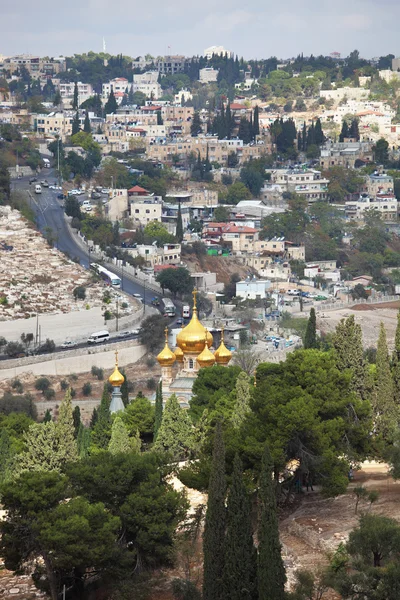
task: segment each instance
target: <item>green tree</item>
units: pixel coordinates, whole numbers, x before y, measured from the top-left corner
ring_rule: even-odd
[[[113,422],[111,430],[111,438],[108,447],[109,452],[112,454],[124,453],[132,451],[132,447],[130,441],[128,430],[123,421],[120,415],[117,414]]]
[[[304,348],[307,349],[314,348],[318,348],[318,343],[316,335],[316,316],[315,309],[311,308],[304,340]]]
[[[74,407],[72,415],[73,417],[74,430],[74,434],[75,438],[77,438],[79,429],[81,424],[81,417],[80,408],[78,405]]]
[[[182,459],[187,457],[193,449],[194,445],[194,439],[193,428],[190,419],[186,410],[182,409],[175,394],[172,394],[167,400],[163,411],[161,423],[154,446],[154,450],[165,451],[171,454],[174,459]]]
[[[351,388],[362,398],[366,398],[367,382],[367,372],[363,352],[362,335],[361,326],[355,323],[354,314],[346,319],[342,319],[336,328],[333,338],[333,345],[336,352],[336,359],[337,367],[342,371],[346,369],[350,369],[352,374],[351,379]]]
[[[382,436],[385,441],[389,443],[393,441],[394,435],[399,423],[400,416],[398,403],[395,398],[394,391],[394,387],[391,370],[385,330],[383,323],[381,323],[379,336],[377,346],[375,383],[372,396],[372,401],[374,413],[374,418],[375,430],[378,435]]]
[[[108,383],[105,382],[101,402],[97,414],[97,420],[93,427],[91,435],[91,451],[107,450],[111,435],[111,418],[109,410],[110,402],[110,393],[108,389]]]
[[[214,210],[214,215],[213,215],[215,222],[228,222],[230,219],[230,210],[228,209],[224,206],[218,205]]]
[[[159,429],[161,425],[163,412],[163,405],[162,386],[162,382],[160,381],[157,386],[156,392],[155,407],[154,433],[154,441],[156,441]]]
[[[45,415],[43,419],[43,423],[46,423],[52,420],[52,418],[51,413],[49,409],[47,409]]]
[[[137,431],[145,438],[151,438],[154,429],[155,413],[155,408],[148,399],[144,397],[140,392],[137,397],[128,405],[122,414],[122,418],[128,430],[129,434],[132,438],[135,436]]]
[[[177,268],[169,268],[165,269],[158,274],[156,278],[163,290],[168,289],[176,296],[178,293],[182,295],[189,294],[192,292],[194,284],[193,279],[190,275],[190,273],[185,267],[179,267]]]
[[[388,142],[384,138],[380,138],[376,143],[374,147],[373,147],[375,163],[384,165],[384,166],[388,163],[389,155],[388,150],[389,146]]]
[[[80,132],[80,122],[78,110],[75,114],[75,115],[72,122],[72,129],[71,136],[73,136]]]
[[[259,492],[260,520],[258,537],[259,541],[258,552],[258,582],[259,600],[284,600],[285,596],[284,588],[286,580],[286,575],[281,553],[281,546],[279,538],[279,534],[276,501],[276,495],[274,487],[273,470],[273,464],[267,447],[264,452],[260,478]]]
[[[74,421],[70,387],[66,392],[65,396],[60,405],[59,414],[57,424],[57,431],[59,442],[59,446],[64,455],[64,462],[74,461],[78,459],[77,450],[77,446],[75,438],[75,425]]]
[[[250,390],[250,378],[244,370],[238,376],[236,382],[236,398],[232,415],[232,423],[235,429],[239,429],[250,411],[250,401],[251,397]]]
[[[164,339],[164,332],[166,324],[166,320],[162,318],[161,319],[159,314],[155,314],[145,318],[141,325],[139,336],[140,343],[144,345],[148,351],[153,353],[160,348]]]
[[[77,437],[77,441],[78,453],[80,459],[85,458],[89,455],[90,443],[91,432],[89,428],[85,427],[81,422],[79,426]]]
[[[341,132],[339,138],[339,142],[343,142],[345,138],[348,138],[349,136],[349,129],[348,124],[346,119],[343,119]]]
[[[104,113],[105,115],[110,114],[116,114],[118,105],[114,95],[113,89],[111,89],[108,99],[104,107]]]
[[[174,241],[174,237],[170,234],[168,232],[164,225],[157,221],[153,221],[148,223],[144,229],[144,234],[146,239],[151,243],[155,241],[160,245]]]
[[[176,232],[175,236],[179,244],[183,241],[183,226],[181,208],[181,203],[179,202],[178,206],[177,223],[176,228]]]
[[[202,128],[201,120],[200,117],[199,112],[195,111],[193,115],[193,117],[190,129],[192,137],[197,137],[200,132],[201,132]]]
[[[224,597],[224,586],[225,542],[226,511],[225,504],[226,487],[225,464],[225,451],[221,423],[218,422],[215,433],[211,472],[208,493],[208,498],[203,538],[204,571],[203,580],[203,600],[219,600]]]
[[[251,199],[252,196],[251,193],[245,184],[239,181],[238,181],[229,186],[227,194],[226,201],[229,204],[236,205],[239,201]]]
[[[0,434],[0,484],[9,479],[10,475],[11,460],[14,454],[12,447],[11,437],[6,429],[1,429]]]
[[[86,133],[91,134],[91,126],[88,111],[86,111],[85,115],[84,126],[83,131]]]
[[[18,462],[15,466],[15,475],[18,475],[24,471],[61,471],[69,461],[69,457],[60,443],[60,438],[58,433],[57,424],[53,421],[45,423],[36,423],[30,426],[28,430],[23,437],[25,446],[25,450],[19,455]]]
[[[72,108],[73,110],[77,110],[78,108],[78,89],[77,82],[75,82],[74,87],[74,91],[72,104]]]
[[[254,545],[252,528],[250,499],[243,481],[243,466],[240,458],[236,454],[233,465],[233,474],[227,502],[226,521],[225,558],[223,579],[224,595],[225,600],[257,600],[257,552]]]
[[[400,398],[400,309],[397,315],[397,323],[395,337],[395,343],[393,352],[392,357],[392,372],[395,398],[398,399]]]

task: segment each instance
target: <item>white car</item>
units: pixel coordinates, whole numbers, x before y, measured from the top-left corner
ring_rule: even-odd
[[[131,334],[134,335],[139,335],[140,333],[140,329],[135,329],[131,331]]]
[[[65,341],[61,346],[61,348],[66,349],[75,347],[77,345],[76,342],[70,341]]]
[[[109,189],[105,188],[103,188],[102,190],[101,188],[101,193],[103,194],[107,194],[109,193]]]
[[[132,335],[133,332],[127,331],[122,331],[118,333],[118,337],[121,338],[127,337],[131,335]]]

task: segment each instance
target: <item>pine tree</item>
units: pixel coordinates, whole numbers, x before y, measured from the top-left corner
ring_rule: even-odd
[[[349,137],[354,138],[357,140],[355,141],[359,141],[360,137],[359,130],[358,120],[359,119],[355,118],[351,121],[351,123],[349,131]]]
[[[66,393],[64,398],[60,406],[57,424],[57,430],[60,447],[64,454],[65,458],[65,462],[70,462],[74,461],[78,458],[77,445],[75,438],[75,433],[71,394],[70,387]]]
[[[182,409],[175,394],[172,394],[166,402],[162,417],[161,425],[158,431],[157,438],[153,446],[155,451],[165,451],[171,453],[175,459],[181,459],[187,457],[192,450],[194,445],[194,434],[192,425],[190,419],[186,410]]]
[[[355,323],[354,314],[346,319],[342,319],[336,328],[333,338],[333,343],[336,353],[336,363],[339,370],[351,369],[352,373],[352,377],[350,385],[351,389],[357,393],[362,398],[366,398],[367,380],[367,370],[363,352],[362,337],[362,333],[360,325]]]
[[[79,115],[77,111],[72,122],[72,130],[71,134],[72,136],[76,134],[80,131],[80,124]]]
[[[386,332],[383,323],[381,323],[377,347],[376,362],[376,378],[372,397],[372,401],[374,413],[375,429],[376,433],[382,436],[387,443],[393,442],[395,432],[398,427],[400,416],[399,405],[395,402],[394,385],[390,368],[389,356],[386,337]]]
[[[241,426],[250,410],[250,377],[243,370],[238,376],[236,383],[236,400],[232,415],[232,423],[235,429],[237,429]]]
[[[182,203],[178,202],[178,210],[177,219],[176,232],[175,236],[179,244],[183,241],[183,225],[181,209],[181,204]]]
[[[86,111],[83,131],[86,133],[91,133],[91,127],[88,111]]]
[[[316,316],[315,309],[311,308],[304,339],[304,349],[318,348],[319,345],[317,340],[316,331]]]
[[[133,85],[131,85],[131,86],[128,93],[128,103],[129,105],[133,105],[134,103],[134,98]]]
[[[325,136],[324,136],[321,123],[320,118],[318,118],[315,125],[315,143],[319,146],[323,144],[325,140]]]
[[[90,429],[93,429],[98,420],[98,410],[95,408],[94,408],[92,413],[90,423],[89,425]]]
[[[349,136],[349,131],[348,124],[346,120],[343,120],[341,132],[339,138],[339,142],[343,142],[345,138],[348,138]]]
[[[112,454],[119,454],[124,453],[131,452],[132,449],[130,441],[128,429],[126,427],[120,415],[117,414],[112,425],[111,432],[111,438],[108,447],[108,451]]]
[[[157,436],[162,420],[163,408],[162,385],[161,380],[158,385],[156,390],[155,409],[154,433],[154,442],[157,438]]]
[[[257,104],[255,108],[254,107],[253,120],[253,137],[257,136],[260,132],[259,123],[259,108]]]
[[[89,455],[90,441],[91,433],[90,429],[85,427],[81,422],[79,426],[77,438],[78,454],[81,459],[85,458]]]
[[[98,449],[107,449],[111,435],[111,418],[109,410],[110,402],[110,394],[108,390],[108,384],[104,383],[103,393],[100,405],[97,412],[97,420],[92,430],[91,441],[92,446]]]
[[[258,538],[259,542],[258,551],[258,584],[259,600],[284,600],[285,596],[284,588],[286,580],[285,570],[281,554],[281,546],[279,538],[279,534],[275,490],[274,481],[272,477],[273,467],[271,458],[267,447],[262,460],[259,493],[260,519]]]
[[[49,409],[47,409],[44,416],[43,421],[43,423],[46,423],[52,420],[52,418],[51,413]]]
[[[117,106],[118,108],[117,102],[115,98],[112,88],[108,98],[108,99],[104,107],[104,111],[105,115],[113,113],[115,114],[117,111]]]
[[[254,545],[252,529],[251,508],[250,499],[245,487],[242,474],[243,468],[240,458],[236,454],[233,465],[233,471],[232,484],[230,488],[227,502],[226,521],[225,556],[223,582],[225,600],[257,600],[258,596],[257,581],[257,553]]]
[[[78,89],[77,82],[75,82],[74,89],[73,100],[72,104],[72,108],[73,110],[77,110],[78,108]]]
[[[225,464],[225,451],[221,423],[218,422],[215,433],[211,472],[208,493],[208,498],[203,538],[204,571],[203,580],[203,600],[219,600],[223,598],[224,584],[225,542],[225,532],[226,512],[225,503],[226,487]]]
[[[78,405],[74,407],[73,411],[73,415],[74,431],[75,438],[77,438],[79,429],[81,423],[81,419],[80,408]]]
[[[121,398],[125,407],[128,406],[129,402],[129,384],[128,379],[126,373],[124,369],[120,369],[121,374],[124,376],[124,381],[120,388],[121,396]],[[119,233],[118,231],[118,235],[119,237]]]
[[[307,129],[305,121],[303,124],[302,135],[302,150],[304,153],[307,149]]]
[[[201,122],[199,112],[195,111],[193,115],[192,123],[190,128],[191,134],[193,137],[197,137],[202,128],[201,126]]]

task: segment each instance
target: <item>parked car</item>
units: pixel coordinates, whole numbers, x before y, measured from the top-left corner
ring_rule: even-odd
[[[57,196],[58,199],[65,199],[65,195],[63,193],[59,193]]]
[[[177,326],[178,325],[182,325],[183,324],[183,320],[182,318],[178,318],[176,321]]]
[[[140,329],[135,329],[131,331],[131,334],[135,336],[138,336],[140,333]]]
[[[94,199],[99,199],[101,198],[101,194],[97,192],[92,192],[91,194],[91,198]]]
[[[66,349],[75,347],[77,344],[76,342],[72,341],[65,341],[62,345],[61,343],[61,348]]]
[[[109,189],[105,188],[102,188],[101,190],[101,194],[107,194],[109,193]]]
[[[37,178],[35,177],[31,177],[29,180],[29,184],[33,183],[37,181]]]
[[[129,337],[129,336],[133,334],[129,331],[122,331],[118,333],[118,337],[121,338]]]
[[[44,187],[49,187],[49,184],[47,180],[43,180],[42,182],[41,180],[41,185]]]

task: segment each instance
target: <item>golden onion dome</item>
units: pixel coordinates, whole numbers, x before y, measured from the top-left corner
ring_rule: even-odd
[[[171,350],[168,345],[168,329],[166,326],[165,331],[165,345],[162,351],[157,355],[157,360],[162,367],[168,367],[173,365],[176,359],[175,354]]]
[[[216,360],[213,354],[209,349],[208,345],[208,341],[206,341],[206,337],[205,335],[204,342],[204,348],[203,350],[197,358],[198,363],[201,368],[206,367],[210,367],[214,365]],[[208,333],[206,329],[206,334]]]
[[[221,332],[221,340],[220,345],[217,349],[214,354],[216,363],[220,365],[225,365],[229,363],[232,357],[232,355],[231,351],[227,349],[224,343],[224,330],[222,327]]]
[[[207,338],[208,347],[212,346],[213,340],[211,333],[207,331],[198,319],[197,311],[196,298],[197,291],[193,290],[193,312],[191,320],[187,326],[183,328],[181,332],[178,335],[176,341],[179,348],[184,352],[201,353],[205,348],[205,342]]]
[[[177,362],[178,362],[182,363],[184,360],[184,354],[180,347],[179,346],[174,350],[174,354],[176,358]]]
[[[114,387],[121,387],[125,380],[125,378],[120,372],[118,368],[118,352],[117,350],[115,354],[116,356],[115,368],[114,371],[109,378],[109,383]]]

